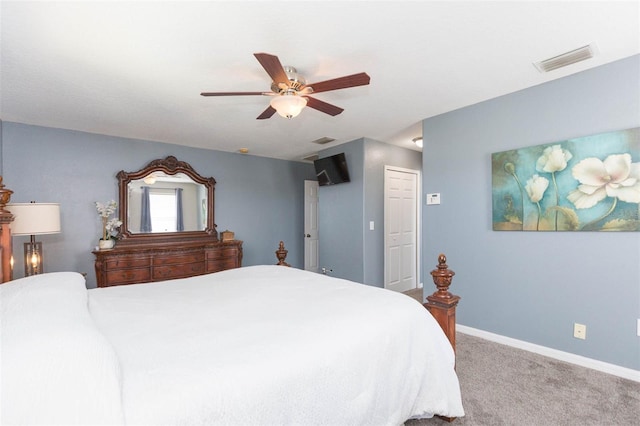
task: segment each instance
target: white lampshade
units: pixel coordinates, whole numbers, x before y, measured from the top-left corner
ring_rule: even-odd
[[[6,209],[14,215],[14,219],[10,226],[12,235],[30,235],[53,234],[61,232],[60,215],[60,205],[57,203],[17,203],[6,205]]]
[[[307,99],[303,97],[295,95],[282,95],[274,97],[269,104],[277,111],[280,116],[287,118],[292,118],[297,116],[307,104]]]
[[[423,148],[423,138],[421,137],[417,137],[413,139],[413,141],[416,145],[417,147],[422,148]]]

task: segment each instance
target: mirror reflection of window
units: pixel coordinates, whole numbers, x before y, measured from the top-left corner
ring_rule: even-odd
[[[172,190],[150,189],[149,195],[152,232],[177,232],[177,207],[176,192]]]
[[[157,176],[155,184],[149,185],[144,183],[143,179],[133,180],[128,184],[128,198],[127,207],[128,229],[133,233],[154,233],[192,231],[202,231],[206,229],[207,219],[207,188],[202,184],[198,184],[194,182],[184,174],[178,174],[174,176]],[[166,202],[149,203],[148,209],[143,208],[143,188],[147,188],[152,194],[169,194],[175,201],[166,208]],[[145,214],[149,214],[151,219],[156,216],[161,224],[155,225],[152,221],[146,222]],[[178,216],[181,205],[182,217]],[[182,194],[179,200],[177,193]],[[158,205],[158,210],[153,206]]]

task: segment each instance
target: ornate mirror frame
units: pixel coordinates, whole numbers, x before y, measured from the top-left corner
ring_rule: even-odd
[[[173,156],[169,156],[164,159],[156,159],[140,170],[135,172],[120,171],[116,176],[118,180],[119,190],[119,218],[122,222],[120,240],[118,244],[149,242],[181,241],[195,239],[199,240],[204,239],[208,241],[218,241],[218,235],[214,218],[214,189],[216,182],[213,177],[202,177],[188,163],[178,160]],[[142,179],[154,172],[163,172],[170,176],[182,173],[192,179],[195,183],[205,185],[207,196],[207,213],[205,230],[200,231],[189,231],[154,233],[144,233],[132,232],[129,228],[129,182]]]

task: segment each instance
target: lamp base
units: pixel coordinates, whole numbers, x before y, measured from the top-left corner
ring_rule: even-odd
[[[29,276],[43,273],[43,267],[42,244],[41,242],[36,242],[33,234],[31,237],[31,241],[24,243],[24,254],[25,276]]]

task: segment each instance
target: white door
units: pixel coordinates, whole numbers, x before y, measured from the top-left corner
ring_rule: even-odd
[[[405,291],[418,288],[418,217],[419,171],[410,170],[385,166],[385,211],[385,288],[397,291]]]
[[[319,186],[317,181],[305,180],[304,185],[305,191],[304,204],[305,202],[304,213],[304,269],[309,271],[318,272],[319,257],[318,246],[318,193]]]

